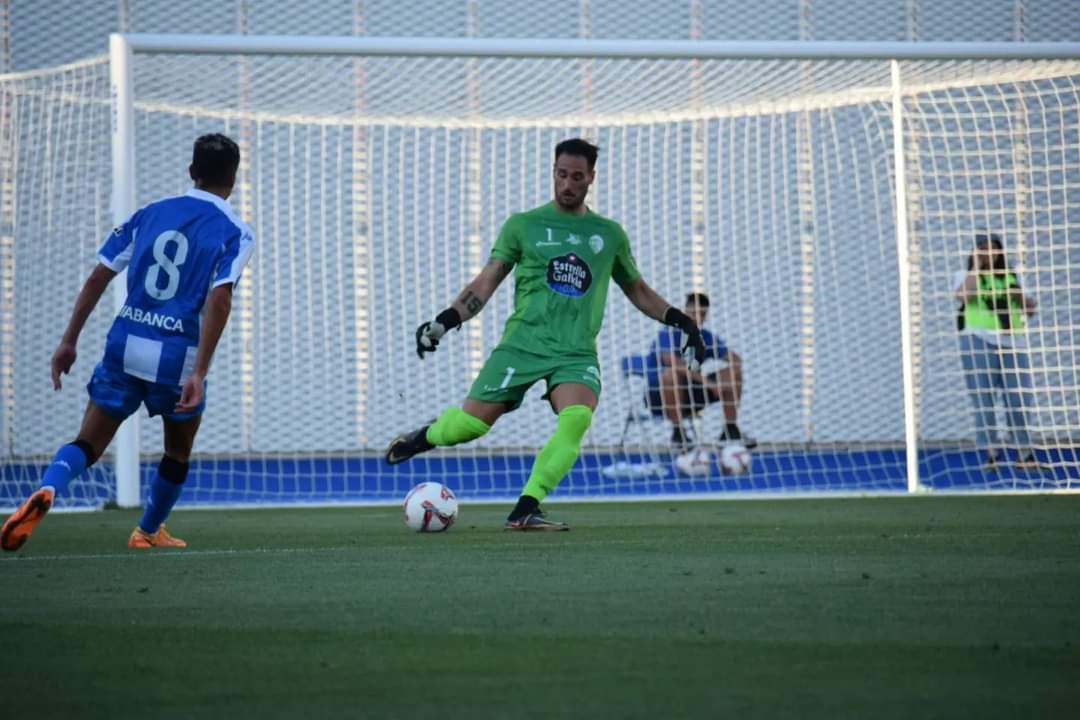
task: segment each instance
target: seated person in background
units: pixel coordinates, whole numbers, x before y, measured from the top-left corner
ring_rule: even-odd
[[[728,349],[722,340],[704,328],[710,302],[707,294],[697,292],[687,295],[685,313],[696,321],[700,328],[706,349],[705,358],[726,362],[726,366],[714,372],[706,374],[690,371],[683,360],[680,351],[683,343],[682,332],[674,327],[664,327],[651,346],[646,365],[648,385],[646,402],[654,414],[666,416],[673,424],[672,443],[679,448],[687,447],[690,441],[682,424],[683,420],[701,412],[708,404],[722,401],[726,423],[725,429],[720,436],[720,442],[739,441],[749,449],[758,444],[752,439],[743,437],[737,423],[743,381],[741,356]]]

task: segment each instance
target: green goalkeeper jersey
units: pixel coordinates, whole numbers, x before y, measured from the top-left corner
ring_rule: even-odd
[[[553,202],[531,210],[513,215],[504,223],[490,256],[515,265],[515,308],[507,322],[499,347],[516,349],[542,356],[596,356],[595,339],[602,325],[610,277],[621,285],[636,280],[640,275],[630,249],[629,240],[623,228],[616,222],[590,211],[580,216],[564,212]]]

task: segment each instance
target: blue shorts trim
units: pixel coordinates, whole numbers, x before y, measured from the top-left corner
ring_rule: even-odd
[[[202,403],[193,411],[186,413],[177,413],[173,411],[180,398],[182,389],[180,386],[149,382],[98,363],[86,388],[91,400],[105,412],[117,419],[123,420],[138,410],[140,404],[145,404],[150,417],[160,415],[169,420],[180,422],[202,415],[206,406],[206,386]]]

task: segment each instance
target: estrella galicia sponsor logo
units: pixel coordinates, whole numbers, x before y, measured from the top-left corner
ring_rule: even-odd
[[[548,264],[547,277],[548,286],[554,291],[560,294],[572,297],[579,297],[587,293],[591,285],[592,279],[591,270],[584,260],[572,253],[550,259]]]

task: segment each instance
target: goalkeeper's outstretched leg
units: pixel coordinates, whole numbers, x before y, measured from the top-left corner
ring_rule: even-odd
[[[433,423],[400,435],[391,442],[386,454],[386,459],[389,464],[398,464],[407,460],[416,455],[430,450],[437,446],[452,446],[475,440],[488,432],[494,419],[488,422],[460,408],[451,406]]]

